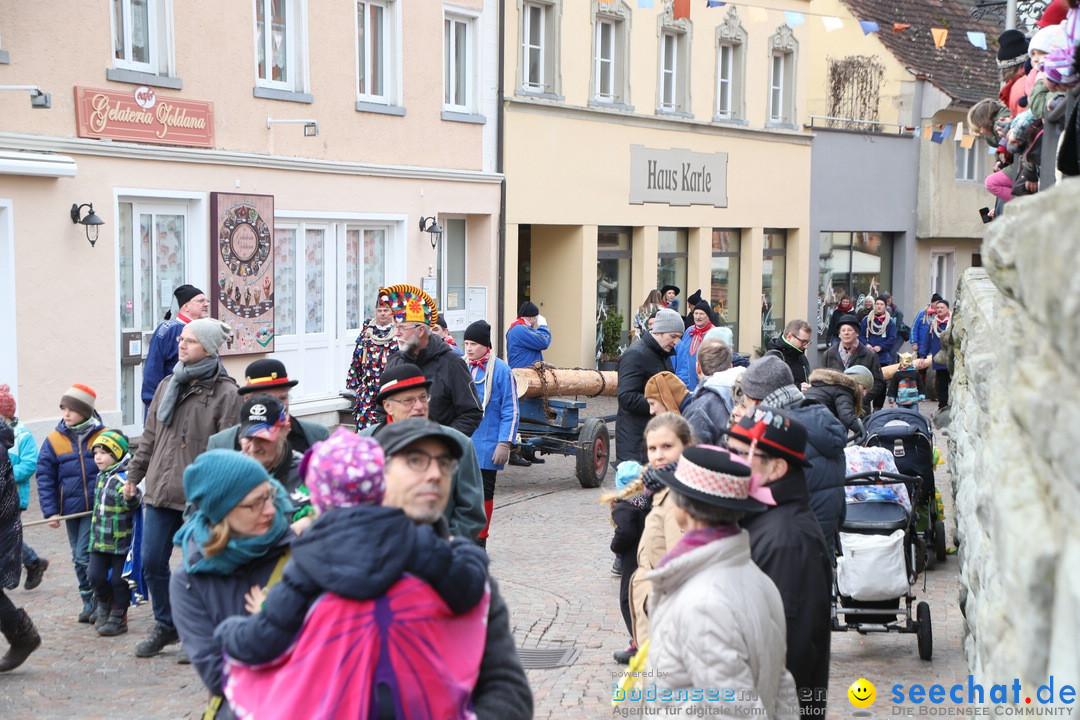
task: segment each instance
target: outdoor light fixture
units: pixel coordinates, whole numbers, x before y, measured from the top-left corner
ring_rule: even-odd
[[[319,131],[317,121],[310,119],[274,119],[268,115],[267,118],[267,128],[269,129],[274,124],[295,124],[300,123],[304,124],[303,133],[305,137],[313,137],[318,136]]]
[[[0,85],[0,90],[23,91],[29,91],[30,94],[31,106],[37,109],[46,109],[51,108],[51,95],[42,91],[39,86],[33,85]]]
[[[419,226],[421,231],[429,233],[431,245],[433,250],[437,247],[439,240],[443,234],[443,230],[438,224],[434,215],[427,217],[421,217],[419,221]]]
[[[80,204],[73,204],[70,211],[70,216],[74,224],[81,224],[85,227],[86,237],[93,248],[98,238],[99,226],[104,225],[104,221],[95,213],[92,203]],[[82,208],[88,208],[86,215],[82,217],[79,216]]]

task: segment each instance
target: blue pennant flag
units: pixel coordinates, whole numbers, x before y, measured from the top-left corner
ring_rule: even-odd
[[[638,7],[641,8],[651,9],[654,8],[654,4],[653,0],[638,0]]]
[[[792,28],[805,23],[805,18],[802,13],[793,11],[785,11],[785,16],[786,24]]]
[[[728,3],[718,0],[706,0],[707,8],[721,7],[726,5]]]
[[[860,26],[865,36],[866,35],[878,32],[880,28],[877,22],[871,21],[859,21]]]
[[[986,36],[984,32],[968,31],[967,36],[970,43],[974,46],[980,49],[987,50],[987,45]]]

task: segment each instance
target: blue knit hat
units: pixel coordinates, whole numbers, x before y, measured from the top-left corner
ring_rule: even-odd
[[[217,525],[249,493],[261,484],[268,482],[271,478],[261,464],[249,457],[233,450],[218,449],[205,452],[186,468],[183,477],[184,490],[188,501],[205,516],[211,525]]]

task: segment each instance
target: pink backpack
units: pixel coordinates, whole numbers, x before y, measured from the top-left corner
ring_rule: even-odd
[[[381,598],[360,601],[325,592],[311,607],[295,643],[280,658],[259,666],[249,666],[226,657],[224,667],[224,694],[238,718],[377,718],[380,700],[393,703],[394,717],[400,720],[474,720],[471,695],[477,680],[485,644],[490,587],[476,607],[462,615],[454,615],[435,591],[420,579],[406,575]]]

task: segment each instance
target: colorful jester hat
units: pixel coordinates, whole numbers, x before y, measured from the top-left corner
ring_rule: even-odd
[[[399,284],[379,289],[378,300],[378,305],[388,305],[393,312],[397,322],[416,322],[434,326],[438,319],[438,310],[435,302],[428,294],[418,287],[407,284]]]

